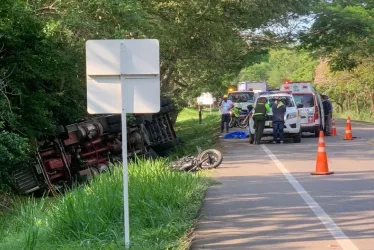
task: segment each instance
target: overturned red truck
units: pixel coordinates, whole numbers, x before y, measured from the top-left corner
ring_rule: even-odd
[[[20,168],[15,171],[13,179],[14,186],[17,191],[22,194],[27,194],[35,192],[44,192],[49,190],[52,194],[56,194],[60,190],[71,187],[73,183],[85,181],[94,175],[107,170],[110,163],[122,159],[122,150],[121,119],[121,115],[108,115],[89,118],[67,126],[58,126],[54,137],[46,141],[39,141],[37,151],[36,162],[28,168]],[[159,113],[147,115],[135,115],[135,121],[129,122],[127,129],[128,157],[140,156],[149,157],[161,156],[166,154],[173,148],[181,142],[175,133],[170,116],[170,113],[176,109],[169,99],[161,99],[161,109]]]

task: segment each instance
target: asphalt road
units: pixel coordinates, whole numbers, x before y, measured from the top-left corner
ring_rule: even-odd
[[[195,231],[191,249],[245,249],[314,250],[333,249],[356,250],[374,250],[374,124],[357,122],[352,122],[353,136],[358,137],[352,141],[344,141],[345,120],[337,120],[338,137],[325,137],[329,168],[335,174],[326,176],[313,176],[309,173],[315,170],[318,139],[306,133],[300,144],[289,142],[282,145],[265,144],[261,145],[250,145],[247,140],[221,140],[224,156],[224,162],[213,174],[218,183],[209,189],[201,213],[201,218]]]

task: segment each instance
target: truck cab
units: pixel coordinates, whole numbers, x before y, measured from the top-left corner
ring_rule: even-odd
[[[319,136],[319,132],[324,129],[325,125],[323,105],[321,96],[317,92],[311,83],[305,82],[296,82],[283,84],[280,88],[281,91],[290,91],[294,97],[294,99],[299,110],[301,118],[301,128],[302,132],[308,132],[313,133],[317,137]]]
[[[252,91],[233,91],[228,93],[228,99],[230,99],[232,101],[235,106],[237,103],[239,107],[243,110],[247,110],[247,108],[249,105],[253,105],[253,104],[255,100],[255,93]]]

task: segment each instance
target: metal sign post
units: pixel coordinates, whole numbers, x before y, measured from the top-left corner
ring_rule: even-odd
[[[122,127],[122,148],[123,170],[123,191],[124,221],[125,243],[126,248],[129,248],[130,244],[129,223],[129,213],[128,190],[128,173],[127,150],[127,114],[125,109],[126,105],[126,100],[122,97],[121,117]],[[126,94],[126,83],[124,63],[123,60],[125,56],[125,46],[122,41],[120,44],[120,68],[121,96],[124,97]]]
[[[160,79],[159,56],[159,44],[158,40],[152,39],[133,39],[129,40],[90,40],[86,42],[87,93],[87,109],[89,114],[109,114],[120,113],[122,122],[122,140],[123,174],[124,224],[125,243],[126,248],[130,248],[129,215],[128,188],[127,140],[127,124],[126,117],[127,113],[158,113],[160,110]]]

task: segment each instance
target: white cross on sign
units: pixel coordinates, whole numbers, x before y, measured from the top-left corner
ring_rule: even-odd
[[[160,111],[160,78],[159,55],[159,44],[158,40],[152,39],[145,39],[135,40],[90,40],[86,42],[86,63],[87,85],[87,111],[91,114],[108,114],[121,113],[122,119],[122,145],[123,167],[123,185],[124,207],[124,222],[125,242],[126,248],[130,248],[129,223],[128,183],[127,148],[126,113],[156,113]]]

